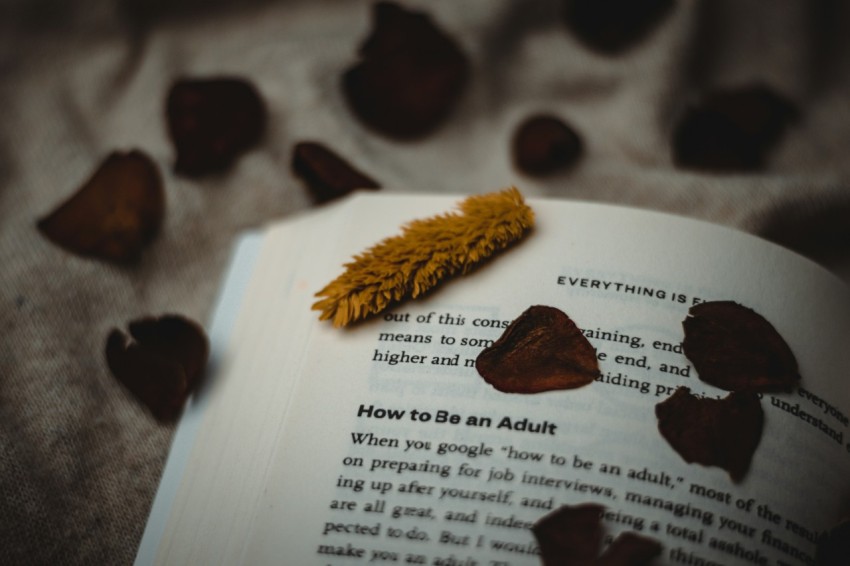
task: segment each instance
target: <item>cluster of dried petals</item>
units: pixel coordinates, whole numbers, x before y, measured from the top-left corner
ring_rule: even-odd
[[[108,336],[106,346],[106,357],[109,368],[116,378],[161,421],[169,421],[178,417],[188,397],[198,386],[206,365],[209,349],[208,340],[202,328],[197,323],[178,315],[166,315],[158,318],[148,317],[129,323],[129,336],[119,329],[113,329]]]
[[[722,400],[696,397],[685,387],[680,387],[671,397],[656,405],[659,432],[684,460],[724,468],[735,482],[741,481],[749,468],[763,431],[764,415],[757,392],[787,390],[799,381],[796,362],[786,343],[766,320],[752,310],[732,302],[701,303],[691,309],[689,318],[684,321],[685,334],[684,350],[703,380],[735,391]],[[482,350],[476,360],[477,372],[496,389],[510,393],[535,393],[560,389],[572,389],[591,383],[599,374],[596,352],[571,319],[564,313],[554,307],[532,306],[512,322],[492,345]]]
[[[589,384],[600,374],[595,350],[570,318],[557,308],[537,305],[529,308],[513,321],[493,344],[480,352],[476,360],[476,371],[494,388],[507,393],[536,393],[561,389],[572,389]]]
[[[751,309],[731,301],[714,301],[694,305],[683,323],[684,334],[683,353],[692,362],[700,380],[733,393],[719,400],[693,396],[688,388],[681,387],[669,398],[655,407],[660,433],[685,461],[720,467],[728,471],[733,481],[740,482],[747,472],[763,431],[765,417],[757,393],[790,391],[800,380],[796,359],[786,342],[766,319]]]
[[[118,263],[127,263],[138,259],[145,246],[151,242],[162,224],[165,211],[165,193],[158,167],[147,154],[137,151],[109,154],[92,175],[74,194],[37,224],[38,229],[52,242],[72,253]],[[265,110],[259,95],[251,84],[239,79],[179,80],[170,90],[167,102],[168,128],[177,150],[176,171],[190,175],[226,170],[240,153],[258,142],[265,127]],[[207,339],[201,327],[179,316],[168,316],[157,319],[149,318],[130,323],[130,338],[116,328],[107,339],[106,358],[112,373],[161,420],[170,420],[176,417],[202,374],[208,351]]]

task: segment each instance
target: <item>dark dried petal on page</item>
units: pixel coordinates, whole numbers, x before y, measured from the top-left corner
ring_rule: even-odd
[[[179,415],[189,395],[197,388],[205,369],[209,351],[208,340],[202,327],[196,323],[179,315],[167,315],[157,318],[148,317],[129,323],[130,336],[117,329],[113,329],[108,336],[106,348],[107,363],[113,375],[161,421],[171,421]]]
[[[532,527],[532,531],[539,545],[544,566],[563,566],[592,565],[597,558],[602,544],[603,532],[601,517],[605,507],[594,504],[583,504],[575,506],[564,505],[540,519]]]
[[[684,333],[683,350],[686,357],[691,361],[701,380],[720,388],[732,391],[775,392],[792,390],[800,380],[796,359],[786,342],[769,322],[753,310],[731,301],[713,301],[699,304],[691,308],[688,316],[683,322]]]
[[[72,253],[119,263],[137,260],[143,249],[155,236],[162,222],[165,206],[165,195],[159,170],[150,157],[138,150],[124,153],[114,152],[106,158],[87,181],[67,200],[36,225],[49,240]]]
[[[787,126],[798,114],[796,106],[767,86],[758,84],[735,89],[724,90],[711,93],[685,111],[676,125],[673,135],[673,161],[680,167],[726,171],[745,171],[761,169],[770,151],[780,140]]]
[[[553,116],[540,115],[529,118],[521,124],[514,135],[512,142],[512,150],[515,166],[520,170],[529,175],[545,175],[565,170],[575,163],[582,151],[582,143],[577,133],[560,119]]]
[[[296,145],[293,151],[292,164],[293,171],[307,182],[314,200],[318,203],[323,203],[343,196],[357,189],[376,189],[381,187],[378,183],[355,168],[324,145],[313,142],[301,142]]]
[[[500,391],[511,393],[535,393],[553,390],[577,388],[591,383],[600,374],[595,350],[570,318],[560,310],[547,306],[532,306],[512,322],[497,341],[480,352],[476,360],[476,368],[483,379]]]
[[[816,555],[816,566],[847,566],[850,562],[850,519],[846,519],[823,535],[818,543]]]
[[[564,16],[569,29],[587,46],[603,53],[614,55],[637,44],[651,32],[669,12],[673,5],[673,0],[565,0],[564,5],[565,9]]]
[[[374,7],[372,32],[360,49],[361,60],[345,72],[342,78],[342,87],[347,103],[355,115],[371,128],[387,136],[400,139],[421,137],[429,133],[444,121],[452,110],[469,79],[470,65],[466,56],[455,41],[438,28],[426,13],[406,9],[392,2],[379,2]]]
[[[227,170],[239,155],[256,145],[261,139],[265,128],[266,110],[259,93],[252,84],[242,79],[221,77],[206,79],[180,79],[170,89],[167,100],[167,117],[169,133],[177,153],[175,171],[188,176],[198,176]]]
[[[663,547],[657,540],[630,532],[623,532],[617,537],[594,564],[594,566],[645,566],[651,563],[653,559],[661,554]]]
[[[679,387],[673,395],[656,406],[659,431],[671,446],[686,462],[719,467],[728,471],[733,481],[740,482],[748,471],[753,455],[760,441],[764,422],[764,414],[758,396],[754,393],[733,392],[723,399],[700,398],[692,394],[687,387]]]

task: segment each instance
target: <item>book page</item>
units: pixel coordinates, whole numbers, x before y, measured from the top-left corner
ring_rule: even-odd
[[[263,418],[262,474],[254,474],[255,457],[228,458],[231,443],[252,444],[248,428],[237,438],[194,448],[195,474],[245,469],[249,483],[233,477],[216,485],[236,491],[243,504],[237,518],[216,509],[215,485],[207,484],[207,533],[190,520],[194,503],[185,496],[171,520],[159,557],[164,563],[179,558],[250,564],[540,564],[540,549],[529,526],[564,505],[599,504],[606,508],[602,521],[608,540],[627,530],[655,539],[664,546],[658,564],[812,564],[817,537],[850,512],[850,441],[847,437],[850,390],[844,374],[848,365],[848,291],[838,280],[810,262],[770,244],[724,228],[660,214],[589,204],[531,200],[538,223],[526,240],[469,275],[452,281],[420,300],[409,302],[352,328],[336,329],[309,312],[313,293],[337,275],[350,256],[396,232],[403,221],[449,210],[454,199],[379,196],[353,198],[332,222],[323,222],[324,248],[304,223],[305,238],[291,230],[267,235],[269,254],[291,237],[305,243],[310,261],[264,270],[264,286],[290,290],[280,309],[268,304],[243,322],[265,328],[252,346],[254,375],[237,378],[288,386],[275,397],[278,410]],[[772,323],[789,344],[799,363],[802,387],[791,393],[763,394],[764,431],[746,476],[736,483],[724,469],[686,463],[659,433],[654,408],[681,386],[708,397],[725,397],[728,393],[704,383],[681,352],[682,322],[692,304],[729,299],[753,309]],[[559,308],[576,323],[596,350],[602,375],[586,387],[527,395],[498,392],[474,368],[476,356],[533,304]],[[262,405],[270,395],[256,392],[250,397]],[[224,539],[208,534],[229,529],[233,534]],[[290,358],[272,353],[284,347]]]
[[[312,254],[321,253],[333,242],[325,237],[344,210],[337,206],[326,206],[315,212],[294,218],[268,229],[260,242],[253,241],[249,250],[239,248],[228,279],[249,279],[236,285],[227,282],[213,323],[227,317],[232,329],[214,325],[207,376],[182,417],[135,563],[140,566],[164,560],[171,563],[233,564],[242,551],[246,536],[279,436],[297,374],[292,368],[304,350],[308,332],[285,332],[287,327],[309,326],[315,318],[308,308],[291,300],[309,288],[302,278],[317,266]],[[240,312],[221,318],[221,310],[230,311],[236,304]],[[229,334],[229,342],[224,346],[215,337]],[[188,457],[180,451],[192,446]],[[243,256],[247,252],[251,256],[247,262]]]
[[[209,396],[204,391],[191,397],[185,408],[173,440],[171,450],[136,556],[135,564],[152,564],[163,535],[163,531],[172,509],[172,502],[181,485],[182,479],[209,401]],[[224,351],[230,348],[228,344],[245,297],[245,291],[250,281],[263,238],[258,233],[248,233],[240,237],[235,245],[232,260],[228,268],[209,328],[210,356],[207,372],[214,374]]]

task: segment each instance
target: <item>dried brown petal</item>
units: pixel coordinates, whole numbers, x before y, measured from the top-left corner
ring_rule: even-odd
[[[604,53],[613,55],[633,46],[641,40],[663,19],[673,6],[673,0],[565,0],[565,19],[572,32],[589,47]]]
[[[822,536],[818,543],[816,555],[816,566],[845,566],[850,563],[850,519],[844,520]]]
[[[596,504],[583,504],[576,506],[563,506],[537,521],[531,528],[539,544],[543,566],[644,566],[661,553],[662,545],[656,540],[629,532],[621,533],[599,557],[603,536],[601,520],[604,507]]]
[[[343,196],[357,189],[376,189],[381,186],[375,181],[356,169],[324,145],[313,142],[301,142],[293,149],[292,167],[296,174],[304,178],[311,190],[314,200],[320,204]]]
[[[719,467],[728,471],[733,481],[738,482],[745,476],[756,448],[759,444],[763,428],[764,415],[758,396],[754,393],[733,392],[723,399],[700,398],[692,394],[687,387],[679,387],[673,395],[656,406],[659,431],[671,446],[686,462]]]
[[[657,540],[630,532],[625,532],[618,535],[602,555],[594,564],[594,566],[644,566],[649,564],[653,559],[661,554],[663,547]]]
[[[770,150],[779,141],[787,126],[798,114],[797,107],[765,85],[753,85],[710,93],[685,111],[678,123],[673,134],[673,159],[678,166],[691,168],[727,171],[756,170],[761,168]]]
[[[226,170],[239,155],[259,142],[265,129],[266,113],[263,102],[258,92],[250,82],[236,78],[214,78],[210,79],[180,79],[170,89],[167,101],[167,116],[169,133],[177,152],[175,171],[190,176],[197,176]]]
[[[683,322],[684,333],[683,350],[685,355],[692,363],[702,381],[729,391],[773,392],[793,390],[800,379],[796,360],[788,345],[771,324],[755,311],[731,301],[717,301],[698,304],[690,309],[689,315]]]
[[[166,315],[158,318],[148,317],[129,323],[129,331],[132,339],[119,329],[113,329],[108,336],[106,348],[107,363],[112,373],[138,399],[148,407],[157,419],[168,422],[179,415],[186,400],[199,383],[207,361],[209,347],[207,338],[202,328],[194,322],[179,315]]]
[[[165,199],[161,178],[156,164],[145,154],[137,150],[126,153],[111,153],[85,183],[67,200],[36,225],[49,240],[65,249],[81,256],[94,257],[115,262],[129,262],[138,258],[144,246],[151,241],[160,227],[164,213]]]
[[[361,60],[343,74],[342,86],[345,97],[353,113],[370,127],[383,134],[395,138],[410,138],[421,137],[436,128],[448,115],[468,81],[470,68],[467,58],[454,40],[438,28],[427,14],[406,9],[392,2],[379,2],[374,7],[372,32],[360,49]]]
[[[532,117],[523,122],[514,135],[512,146],[514,161],[517,168],[530,175],[545,175],[569,168],[578,158],[582,150],[582,143],[576,132],[560,119],[552,116],[541,116]]]
[[[597,558],[601,547],[603,534],[601,519],[604,507],[596,504],[584,504],[576,506],[565,505],[543,517],[532,526],[532,531],[539,545],[544,566],[591,566]]]
[[[590,383],[600,374],[595,350],[568,316],[557,308],[546,306],[532,306],[513,321],[495,343],[481,351],[476,360],[476,367],[480,375],[497,390],[510,393],[535,393],[552,390],[577,388]]]

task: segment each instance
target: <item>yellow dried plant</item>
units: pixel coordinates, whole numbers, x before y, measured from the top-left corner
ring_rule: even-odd
[[[459,204],[459,213],[448,213],[424,219],[415,220],[404,226],[402,234],[385,239],[357,256],[345,265],[346,271],[317,293],[316,297],[324,297],[312,306],[313,310],[321,311],[320,320],[332,320],[334,326],[340,327],[380,312],[389,306],[408,298],[418,297],[449,276],[467,273],[473,266],[520,239],[534,225],[534,213],[525,203],[522,195],[514,186],[501,191],[468,197]]]

